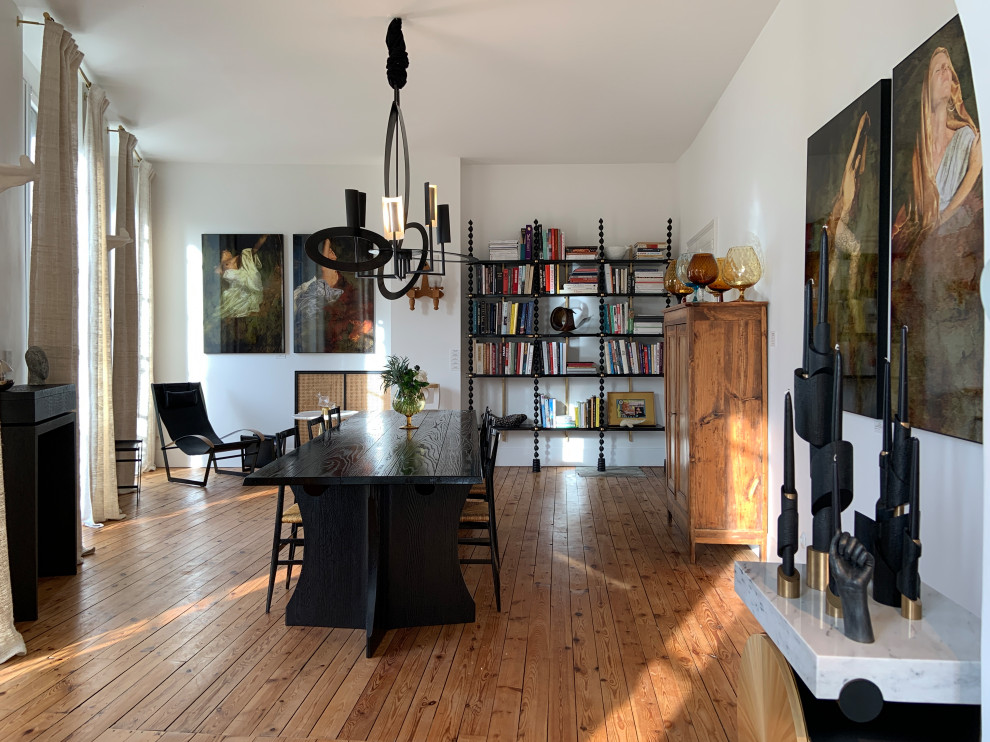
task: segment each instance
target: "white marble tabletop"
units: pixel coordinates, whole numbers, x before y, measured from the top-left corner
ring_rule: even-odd
[[[870,644],[858,643],[847,638],[842,631],[842,620],[829,617],[825,611],[824,593],[809,589],[805,583],[805,564],[796,565],[802,574],[801,594],[797,600],[779,597],[776,590],[777,563],[755,562],[735,562],[735,591],[813,694],[820,699],[835,699],[846,682],[859,678],[870,680],[880,689],[886,701],[967,704],[980,704],[980,623],[977,617],[928,585],[922,585],[923,620],[912,622],[901,617],[900,610],[868,600],[876,642]]]

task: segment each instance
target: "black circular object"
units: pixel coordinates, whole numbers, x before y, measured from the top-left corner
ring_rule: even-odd
[[[850,720],[859,723],[866,723],[875,719],[880,713],[883,707],[883,698],[882,693],[876,685],[867,679],[854,679],[847,682],[842,688],[837,701],[841,711]]]
[[[410,222],[405,225],[405,232],[413,229],[419,232],[422,238],[423,246],[420,252],[420,258],[416,268],[409,273],[410,277],[407,283],[399,290],[393,291],[386,286],[384,280],[384,267],[379,267],[377,273],[376,280],[379,292],[388,300],[395,300],[405,295],[415,284],[426,265],[428,254],[427,246],[429,241],[425,228],[421,224],[414,222]]]
[[[382,236],[372,231],[363,228],[343,227],[331,227],[314,232],[306,241],[305,250],[308,257],[318,264],[334,270],[346,272],[369,272],[384,266],[392,258],[393,250],[391,243]],[[374,246],[379,250],[378,254],[366,260],[355,262],[331,259],[324,256],[320,250],[324,240],[345,237],[367,243],[369,247]]]

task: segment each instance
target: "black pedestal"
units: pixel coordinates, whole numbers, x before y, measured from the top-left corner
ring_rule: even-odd
[[[78,487],[76,445],[75,386],[67,385],[15,386],[0,394],[0,423],[2,431],[7,538],[15,621],[35,620],[38,616],[37,583],[39,577],[77,574],[77,553]]]

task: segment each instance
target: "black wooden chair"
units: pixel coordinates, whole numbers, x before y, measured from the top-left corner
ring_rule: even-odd
[[[487,558],[472,557],[460,558],[460,564],[489,564],[491,567],[497,611],[501,612],[500,577],[500,562],[495,505],[494,474],[499,439],[490,410],[486,410],[482,418],[480,434],[481,444],[481,454],[484,483],[472,487],[461,513],[459,529],[467,531],[482,531],[484,536],[463,535],[458,538],[458,545],[489,548]]]
[[[155,406],[158,428],[168,481],[207,486],[211,465],[217,473],[245,476],[253,471],[265,437],[262,433],[252,429],[242,429],[221,437],[216,434],[208,418],[201,384],[197,382],[151,384]],[[168,451],[179,450],[188,456],[209,455],[203,481],[173,477],[168,459]],[[234,458],[239,460],[238,468],[234,470],[219,467],[219,461]],[[253,435],[226,442],[222,439],[243,431]],[[166,431],[171,441],[166,444]],[[243,467],[240,462],[248,464]]]
[[[288,509],[284,509],[284,486],[278,486],[274,538],[273,544],[266,604],[266,613],[269,613],[272,600],[276,573],[278,566],[287,566],[286,583],[286,591],[290,586],[293,565],[302,565],[302,559],[297,559],[295,555],[296,546],[304,547],[304,539],[299,537],[298,531],[302,526],[302,519],[298,504],[291,505]],[[279,554],[285,546],[289,547],[288,559],[280,559]],[[282,535],[282,529],[285,524],[290,525],[290,534],[287,538]]]

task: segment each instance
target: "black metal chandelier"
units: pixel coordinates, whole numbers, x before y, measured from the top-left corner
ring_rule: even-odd
[[[444,276],[448,255],[468,260],[468,256],[446,251],[444,246],[450,242],[449,205],[437,203],[437,187],[429,182],[424,184],[425,215],[423,224],[408,221],[410,186],[409,157],[406,132],[400,105],[400,90],[406,83],[406,70],[409,64],[401,27],[401,18],[393,18],[385,35],[388,54],[386,69],[388,82],[393,91],[393,100],[388,118],[384,160],[383,235],[365,228],[366,194],[355,189],[345,189],[346,226],[325,228],[312,234],[305,243],[306,254],[315,262],[333,270],[355,273],[359,277],[375,280],[380,294],[390,300],[401,298],[411,290],[420,276]],[[403,243],[409,229],[418,232],[422,241],[422,248],[410,248]],[[328,239],[335,246],[353,246],[333,253],[335,257],[328,257],[321,249]],[[402,287],[393,290],[386,283],[386,279],[397,279]],[[337,257],[338,252],[345,252],[350,259]]]

